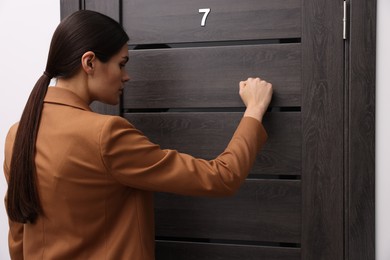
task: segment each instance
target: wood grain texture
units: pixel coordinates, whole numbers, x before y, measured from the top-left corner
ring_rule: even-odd
[[[349,95],[349,154],[348,191],[347,195],[348,203],[348,212],[347,227],[348,237],[346,253],[346,259],[355,260],[375,259],[375,85],[376,77],[375,72],[376,58],[376,0],[367,1],[359,0],[350,1],[350,19],[351,23],[350,32],[349,55],[350,59],[349,84],[350,88]]]
[[[61,0],[60,3],[60,16],[61,20],[65,18],[67,16],[76,11],[80,10],[81,5],[80,0]]]
[[[123,24],[130,36],[130,44],[170,43],[193,42],[202,42],[236,40],[263,39],[288,38],[295,38],[300,37],[301,27],[301,9],[299,0],[266,0],[262,1],[252,0],[234,1],[236,0],[216,0],[212,1],[202,0],[195,1],[187,0],[173,0],[169,1],[149,0],[134,0],[123,2]],[[199,8],[210,8],[211,10],[206,21],[206,26],[202,27],[201,22],[204,13],[199,13]]]
[[[158,241],[156,243],[156,259],[163,260],[260,260],[300,260],[300,248],[267,247],[240,245],[232,245],[214,244],[202,243],[180,242]]]
[[[199,198],[179,196],[161,193],[156,194],[155,203],[156,235],[166,237],[204,238],[213,239],[224,239],[235,240],[295,243],[300,243],[301,211],[300,181],[296,180],[287,181],[275,180],[247,180],[242,186],[236,195],[228,198]]]
[[[174,149],[198,157],[206,159],[213,159],[223,151],[229,142],[242,117],[242,113],[238,112],[210,112],[206,113],[198,112],[186,112],[184,113],[127,113],[123,116],[130,121],[135,127],[139,129],[154,142],[158,144],[165,149]],[[264,119],[264,124],[269,136],[267,142],[259,154],[250,174],[289,175],[301,175],[301,130],[300,113],[296,112],[286,113],[276,112],[267,114]]]
[[[343,51],[344,45],[342,35],[343,1],[303,0],[302,63],[303,80],[302,91],[302,176],[302,259],[308,260],[315,259],[334,260],[343,259],[344,255],[343,190],[344,149],[343,142],[344,119],[343,88],[344,79],[343,58]]]
[[[262,77],[273,84],[274,92],[272,106],[301,106],[301,55],[300,44],[271,44],[269,45],[260,45],[171,49],[129,51],[130,59],[127,69],[131,78],[124,92],[123,108],[171,108],[216,107],[240,107],[244,106],[238,94],[238,85],[240,80],[245,80],[249,77]]]
[[[108,1],[104,0],[84,0],[85,2],[85,9],[99,12],[111,17],[112,18],[119,22],[120,22],[120,0],[112,0]]]

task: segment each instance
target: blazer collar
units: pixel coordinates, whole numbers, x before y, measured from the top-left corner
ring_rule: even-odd
[[[92,111],[90,107],[78,96],[71,91],[63,88],[55,87],[48,87],[48,88],[44,101],[46,103],[50,103],[69,106],[81,109],[83,110]]]

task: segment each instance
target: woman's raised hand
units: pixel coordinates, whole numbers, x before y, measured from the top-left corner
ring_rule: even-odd
[[[240,96],[247,108],[246,109],[244,116],[252,117],[262,122],[263,117],[270,103],[272,96],[272,84],[269,83],[259,78],[249,78],[245,81],[241,81],[239,84],[240,89],[239,92]]]

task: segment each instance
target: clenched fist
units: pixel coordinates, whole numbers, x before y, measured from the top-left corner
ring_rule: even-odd
[[[244,116],[249,116],[254,118],[262,122],[263,117],[270,103],[272,96],[272,84],[266,81],[259,78],[249,78],[245,81],[241,81],[239,84],[240,89],[239,92],[240,96],[247,108],[246,109]]]

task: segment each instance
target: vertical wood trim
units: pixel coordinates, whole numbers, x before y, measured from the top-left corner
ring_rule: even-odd
[[[60,14],[61,20],[72,13],[81,9],[81,0],[61,0],[60,3]]]
[[[302,0],[303,11],[302,16],[302,77],[303,83],[302,92],[302,187],[302,259],[321,259],[332,260],[343,259],[344,225],[343,206],[343,187],[344,147],[343,143],[344,97],[343,40],[342,24],[343,12],[343,1],[311,0]]]
[[[121,0],[108,1],[104,0],[83,0],[83,9],[96,11],[104,14],[114,19],[119,22],[121,17],[120,13],[122,12],[121,7]],[[103,102],[96,101],[91,104],[91,108],[92,110],[101,114],[114,115],[121,115],[122,105],[122,97],[120,97],[120,101],[118,105],[110,105],[102,103]]]
[[[350,133],[349,122],[349,86],[349,49],[349,39],[346,39],[345,38],[344,45],[344,156],[344,217],[344,260],[350,260],[348,256],[348,250],[349,242],[348,244],[349,236],[348,229],[349,207],[348,191],[349,191],[349,137]],[[346,6],[347,10],[346,12],[347,18],[346,18],[349,23],[349,1]],[[349,29],[346,24],[346,30],[345,34],[346,38],[348,38],[349,33]]]
[[[347,240],[347,249],[346,256],[351,260],[375,259],[375,92],[376,42],[376,0],[350,0],[350,9],[349,76],[349,148],[348,152],[349,156],[349,165],[347,198],[348,202],[348,215],[346,220]]]

